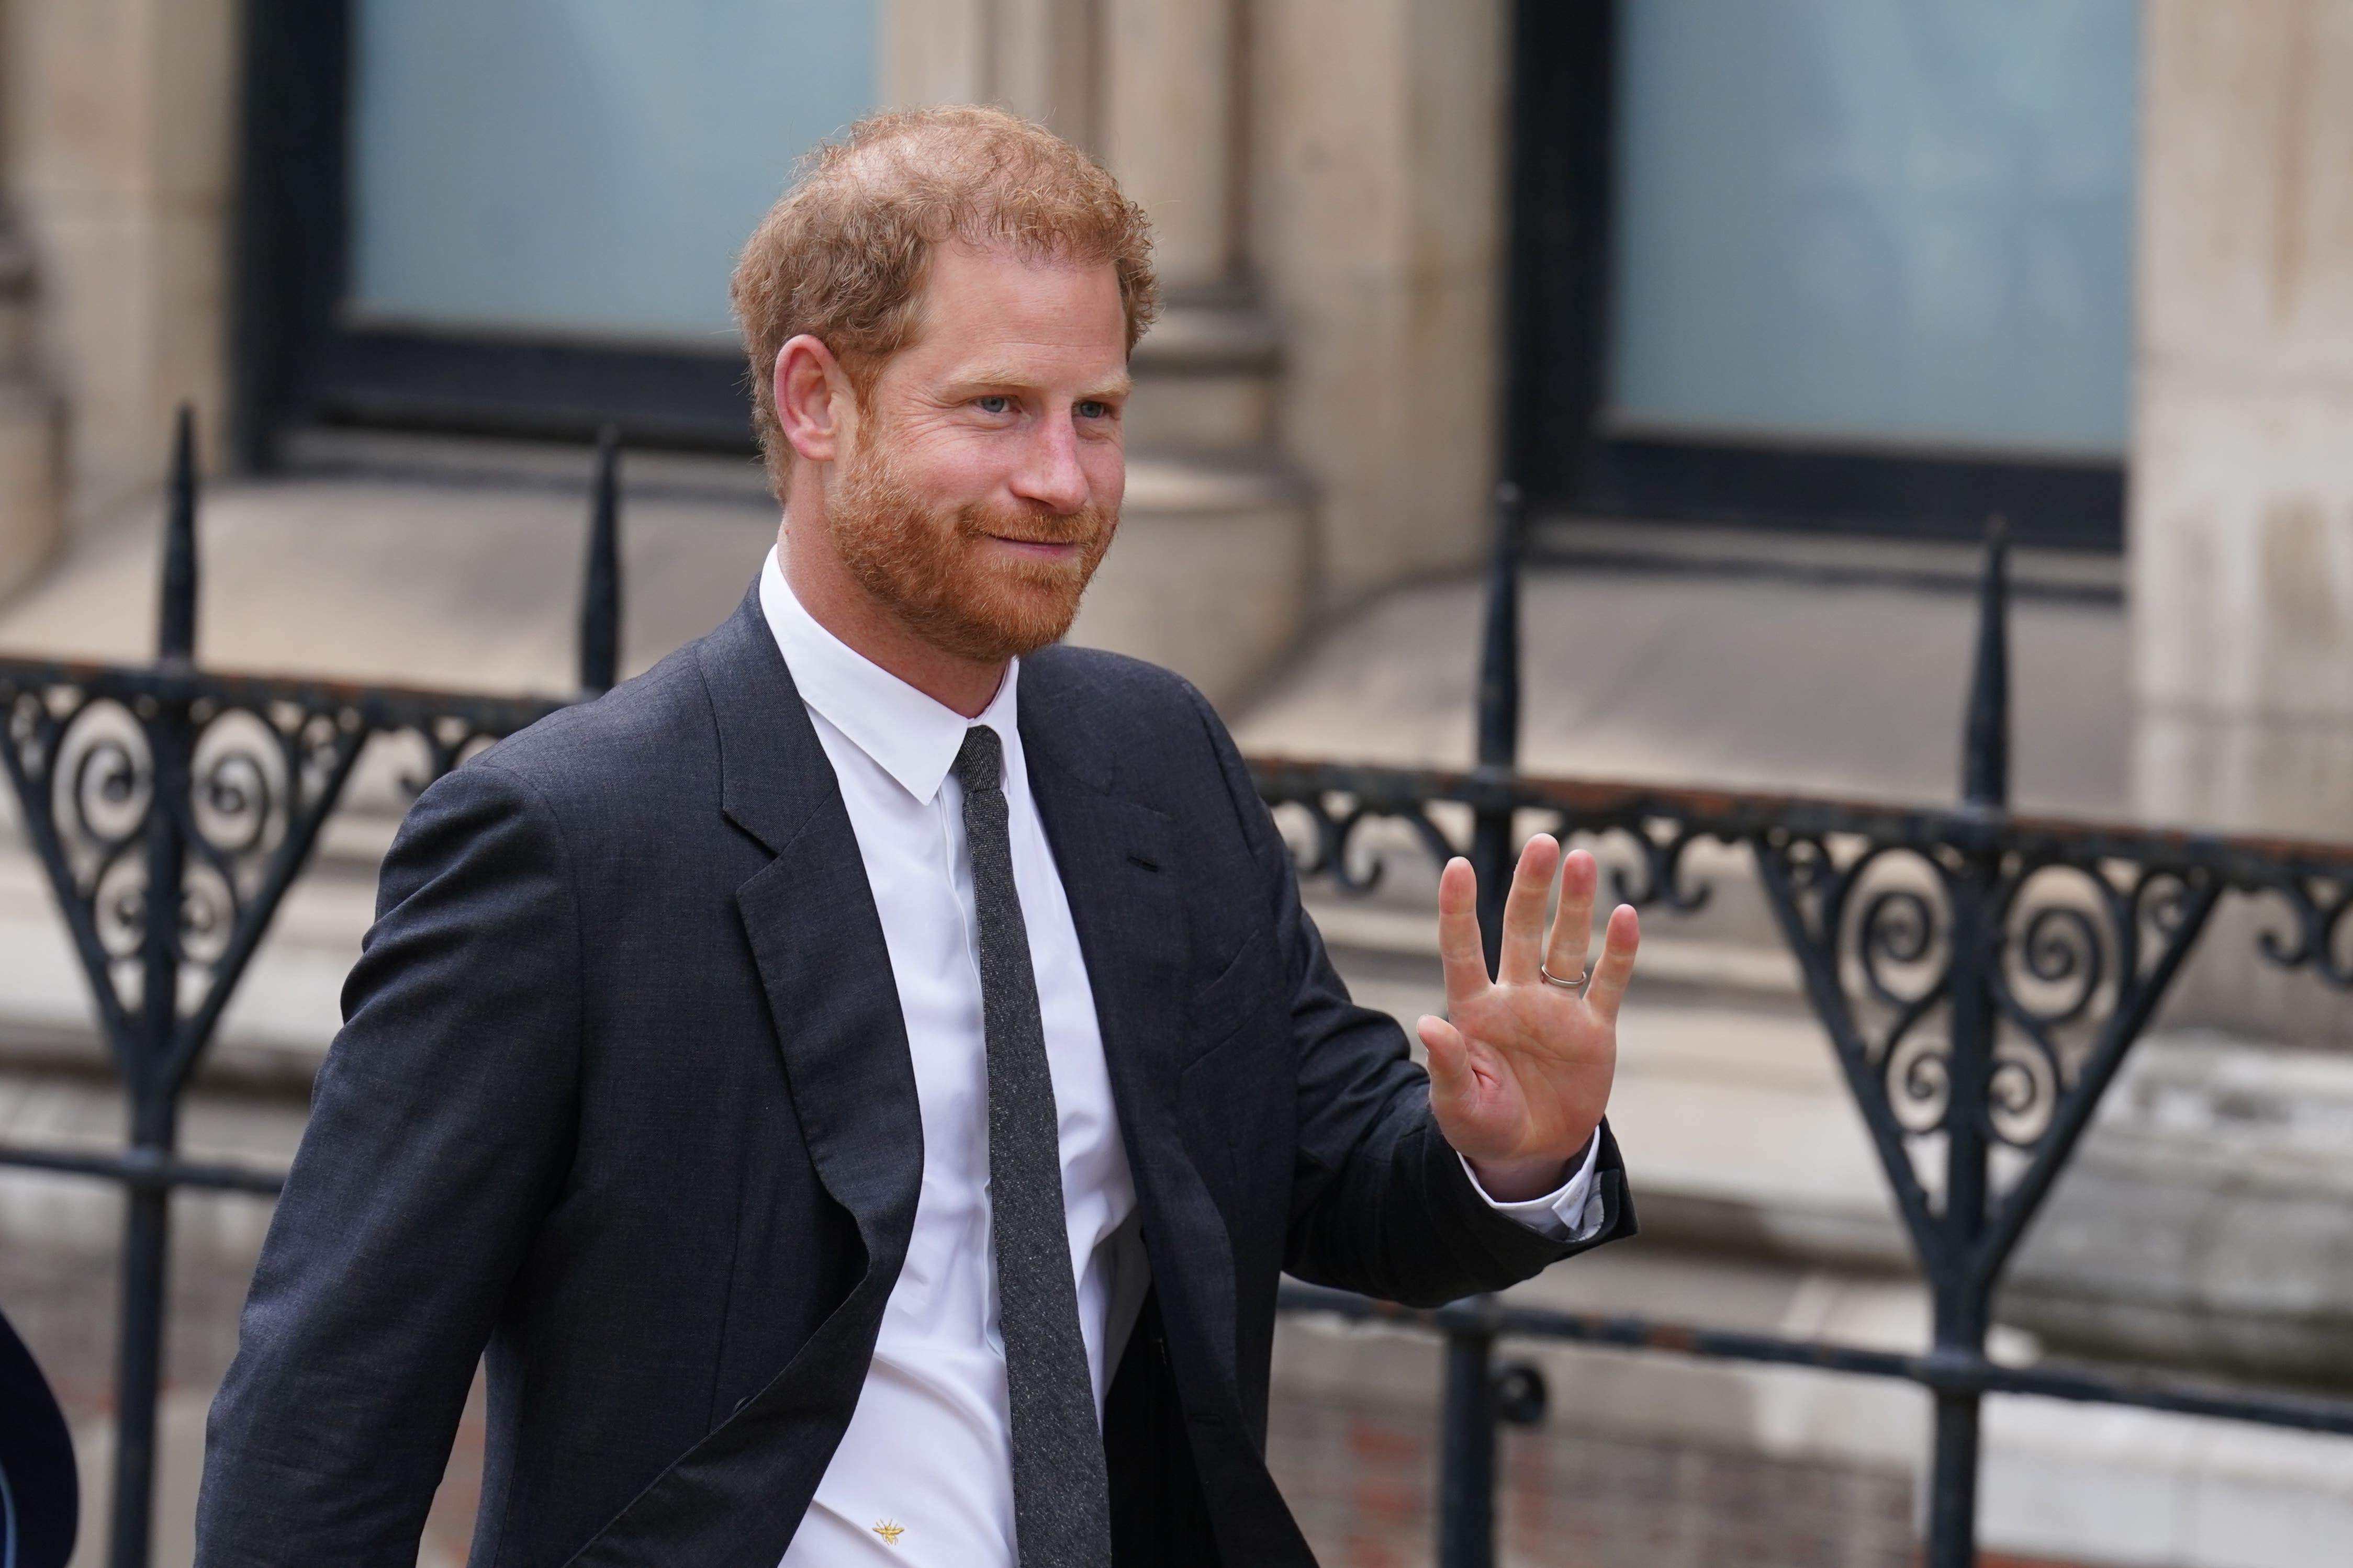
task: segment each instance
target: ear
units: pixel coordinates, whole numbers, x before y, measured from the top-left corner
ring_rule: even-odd
[[[773,394],[781,431],[800,459],[818,463],[832,462],[843,449],[855,413],[848,379],[830,350],[814,335],[801,334],[789,339],[779,350],[773,372]]]

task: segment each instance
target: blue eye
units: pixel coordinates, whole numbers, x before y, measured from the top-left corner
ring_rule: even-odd
[[[985,413],[994,415],[1010,412],[1013,406],[1013,400],[1008,396],[1001,395],[992,395],[976,399],[976,405]]]
[[[1108,417],[1111,410],[1106,403],[1095,400],[1084,400],[1076,405],[1076,411],[1082,418],[1093,419]]]

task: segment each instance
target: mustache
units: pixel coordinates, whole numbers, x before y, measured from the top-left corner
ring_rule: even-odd
[[[1041,544],[1086,544],[1101,537],[1116,521],[1115,510],[1093,502],[1075,512],[1060,513],[1040,509],[1013,509],[972,502],[957,510],[957,531],[968,540],[994,537]]]

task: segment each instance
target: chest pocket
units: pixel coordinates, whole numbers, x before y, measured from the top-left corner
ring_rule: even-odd
[[[1292,1164],[1296,1081],[1276,953],[1266,928],[1253,930],[1224,970],[1197,992],[1187,1007],[1186,1043],[1192,1055],[1180,1078],[1178,1103],[1180,1131],[1231,1221],[1259,1195],[1274,1197],[1278,1214],[1287,1199],[1276,1189]]]
[[[1277,970],[1271,941],[1265,927],[1253,928],[1220,972],[1196,990],[1187,1004],[1184,1039],[1186,1058],[1193,1064],[1228,1043],[1236,1033],[1255,1022],[1269,1021],[1278,1004],[1275,983]]]

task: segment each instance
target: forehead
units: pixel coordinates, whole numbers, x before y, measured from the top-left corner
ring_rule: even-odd
[[[1029,258],[1008,247],[975,247],[952,242],[937,248],[931,259],[913,340],[898,357],[913,368],[952,374],[982,360],[1061,373],[1100,374],[1124,373],[1127,356],[1126,319],[1113,264]]]

